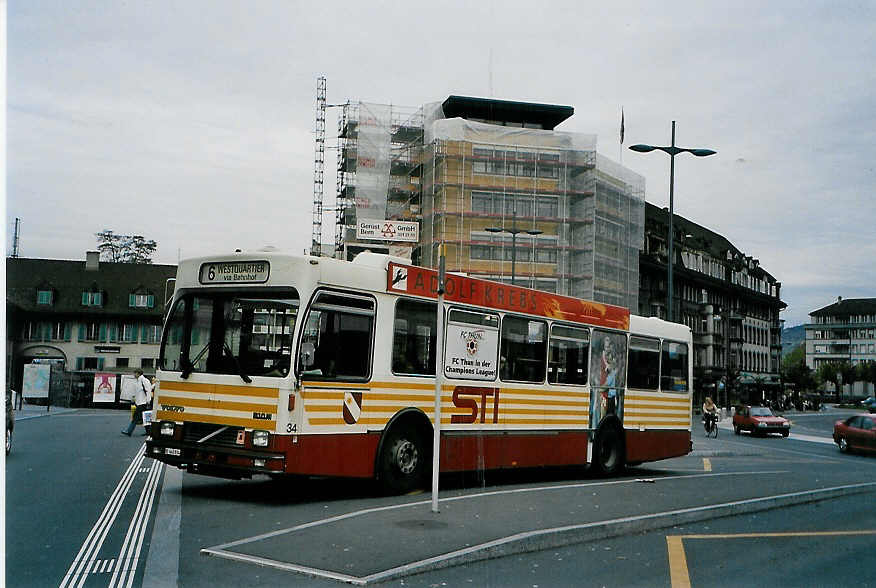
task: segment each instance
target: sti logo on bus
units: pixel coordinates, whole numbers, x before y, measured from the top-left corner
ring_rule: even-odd
[[[200,284],[243,283],[264,283],[268,281],[270,270],[270,265],[268,261],[244,261],[220,262],[208,262],[201,265],[199,276]]]

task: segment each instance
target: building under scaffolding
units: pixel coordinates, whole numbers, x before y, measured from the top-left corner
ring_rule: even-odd
[[[642,246],[644,218],[644,178],[596,153],[596,135],[554,131],[555,126],[573,114],[572,107],[451,96],[447,100],[414,109],[362,103],[346,104],[339,122],[336,255],[349,257],[366,248],[409,257],[415,263],[436,268],[439,244],[445,244],[447,270],[633,308],[638,306],[638,255]],[[420,221],[419,241],[411,247],[392,242],[356,241],[356,221],[391,219]]]

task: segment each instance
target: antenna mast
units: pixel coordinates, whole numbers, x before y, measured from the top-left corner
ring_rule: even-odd
[[[21,219],[17,217],[15,218],[14,233],[13,240],[12,253],[11,257],[16,259],[19,255],[19,251],[20,229]]]

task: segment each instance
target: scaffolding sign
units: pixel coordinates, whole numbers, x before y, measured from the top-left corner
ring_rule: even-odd
[[[372,220],[362,220],[357,223],[357,231],[356,236],[357,240],[367,239],[400,242],[409,242],[416,243],[419,239],[419,226],[418,222],[389,220],[378,221]]]

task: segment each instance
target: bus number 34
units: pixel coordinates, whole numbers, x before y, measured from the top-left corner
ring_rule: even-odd
[[[498,423],[499,405],[499,388],[466,386],[457,386],[454,390],[452,398],[455,407],[470,410],[470,414],[455,414],[451,416],[451,424],[469,424],[478,422],[478,414],[480,414],[479,423],[485,423],[488,398],[492,399],[492,423]]]

